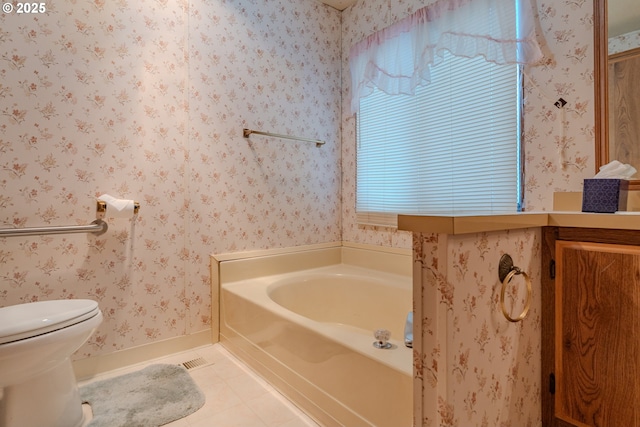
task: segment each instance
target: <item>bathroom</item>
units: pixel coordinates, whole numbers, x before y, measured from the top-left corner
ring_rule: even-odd
[[[178,351],[210,342],[219,320],[213,315],[209,255],[342,242],[411,251],[411,233],[357,225],[355,210],[355,123],[346,106],[345,86],[349,84],[347,56],[351,44],[423,6],[425,1],[360,0],[342,12],[312,0],[164,1],[93,1],[46,2],[47,16],[0,14],[0,113],[0,190],[1,222],[8,226],[67,225],[95,220],[95,197],[104,193],[138,200],[142,207],[136,220],[110,219],[108,238],[93,239],[83,235],[4,239],[0,248],[0,302],[2,306],[46,299],[89,298],[98,301],[105,319],[91,339],[73,356],[77,362],[100,360],[107,366],[122,357],[156,357],[168,347]],[[445,262],[453,299],[449,303],[456,331],[448,345],[449,356],[460,364],[450,376],[451,391],[439,411],[451,413],[451,425],[539,425],[540,294],[536,295],[527,321],[520,326],[493,323],[489,311],[495,266],[502,252],[509,252],[530,275],[534,284],[540,281],[540,230],[535,228],[520,231],[477,233],[460,236],[431,235],[424,243],[426,255]],[[538,1],[540,23],[554,61],[530,70],[525,85],[526,108],[524,133],[526,210],[552,210],[552,191],[578,191],[595,170],[592,23],[591,0]],[[323,147],[260,137],[243,138],[243,127],[325,140]],[[569,101],[563,116],[550,100],[560,96]],[[476,325],[484,325],[484,339],[478,338]]]

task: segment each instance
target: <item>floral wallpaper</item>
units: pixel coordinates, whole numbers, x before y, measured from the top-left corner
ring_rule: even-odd
[[[341,13],[314,0],[137,1],[69,0],[46,3],[46,14],[0,13],[0,223],[2,227],[83,224],[95,219],[95,196],[105,193],[141,202],[138,218],[107,218],[110,230],[103,236],[82,235],[0,238],[0,306],[54,298],[94,298],[100,303],[106,321],[75,357],[84,358],[210,329],[211,297],[208,254],[292,246],[339,240],[414,249],[416,278],[415,308],[422,333],[415,336],[416,424],[427,426],[540,426],[539,404],[540,240],[539,229],[457,236],[418,235],[355,224],[355,120],[340,103],[349,99],[347,51],[353,43],[428,3],[424,0],[361,0]],[[580,191],[583,178],[594,174],[592,0],[536,1],[547,54],[545,63],[525,71],[524,149],[526,210],[551,210],[553,191]],[[522,323],[510,324],[500,316],[496,263],[504,252],[531,275],[534,290],[530,314]],[[325,140],[323,147],[254,135],[245,140],[243,127]],[[507,292],[515,311],[524,298],[518,281]],[[568,102],[562,110],[553,105],[560,96]]]
[[[525,208],[529,211],[552,209],[553,192],[564,191],[581,191],[583,179],[595,175],[594,95],[593,76],[593,3],[589,0],[563,0],[556,2],[538,2],[539,23],[548,48],[546,61],[541,65],[525,71],[524,149],[525,161]],[[561,109],[557,108],[554,104],[560,97],[568,103]]]
[[[623,52],[627,50],[638,48],[640,45],[640,30],[636,30],[619,36],[609,38],[608,43],[608,53],[611,54]]]
[[[44,3],[43,13],[0,13],[0,227],[86,224],[95,219],[95,197],[104,193],[141,202],[138,218],[106,218],[110,230],[102,236],[80,234],[53,236],[0,238],[0,306],[47,299],[90,298],[97,300],[106,318],[94,336],[74,357],[84,358],[209,329],[211,325],[209,254],[340,241],[340,12],[313,0],[141,1],[68,0]],[[325,140],[324,147],[260,136],[242,137],[243,127]]]
[[[541,424],[540,400],[541,352],[540,329],[541,324],[540,287],[534,285],[540,283],[540,229],[526,229],[501,233],[481,233],[473,237],[419,234],[414,235],[414,297],[422,304],[416,304],[416,318],[421,319],[421,334],[414,338],[414,370],[416,379],[414,401],[416,425],[431,426],[536,426]],[[534,286],[530,301],[526,291],[526,281],[523,275],[514,276],[505,289],[505,308],[511,318],[517,318],[529,303],[530,309],[524,320],[518,323],[508,322],[502,312],[500,300],[502,285],[498,276],[498,262],[505,252],[511,256],[515,265],[524,270]]]
[[[591,0],[563,0],[555,2],[537,2],[539,21],[546,57],[542,64],[524,70],[523,152],[524,156],[524,207],[526,211],[552,210],[553,191],[581,191],[583,178],[595,175],[593,83],[593,5]],[[366,227],[357,225],[355,211],[355,145],[356,131],[355,118],[344,108],[342,117],[343,211],[342,217],[343,240],[374,244],[407,247],[411,245],[409,234],[379,227]],[[343,12],[343,69],[342,78],[343,92],[348,95],[349,85],[348,53],[350,46],[368,35],[401,19],[430,2],[423,0],[361,0]],[[561,110],[554,105],[560,97],[568,102]]]
[[[540,392],[540,229],[455,236],[419,234],[412,237],[409,233],[381,228],[358,226],[355,217],[355,120],[345,108],[342,117],[343,212],[342,223],[343,240],[390,246],[414,247],[414,307],[421,332],[414,337],[415,407],[415,425],[456,427],[487,426],[541,426]],[[593,59],[593,3],[589,0],[560,0],[556,1],[537,1],[539,24],[546,56],[542,64],[524,70],[524,87],[523,138],[525,211],[551,210],[554,191],[581,191],[583,179],[595,173]],[[391,24],[430,2],[422,0],[361,0],[343,12],[343,99],[348,100],[349,86],[347,57],[350,46],[375,31]],[[500,283],[497,272],[497,265],[502,253],[509,253],[516,264],[530,276],[533,288],[530,312],[524,321],[513,325],[503,317],[499,303]],[[524,281],[514,279],[508,288],[506,300],[515,317],[525,304]],[[561,97],[568,103],[561,110],[553,104]]]

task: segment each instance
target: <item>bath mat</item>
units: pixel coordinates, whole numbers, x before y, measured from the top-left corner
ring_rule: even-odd
[[[83,402],[91,406],[93,413],[93,418],[87,427],[157,427],[179,419],[196,411],[203,406],[205,399],[204,395],[194,382],[185,368],[179,365],[153,364],[139,371],[92,383],[80,387],[80,395]]]

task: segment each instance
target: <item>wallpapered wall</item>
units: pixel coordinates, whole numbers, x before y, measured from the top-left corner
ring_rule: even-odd
[[[422,332],[414,341],[414,368],[416,373],[414,399],[416,425],[433,426],[537,426],[541,424],[540,308],[540,229],[480,234],[476,237],[417,234],[414,238],[415,263],[414,276],[414,293],[417,304],[415,318],[421,319]],[[524,321],[515,324],[507,321],[503,315],[500,306],[501,283],[498,277],[498,263],[502,253],[509,253],[517,266],[528,274],[533,284],[533,290],[529,313]],[[513,278],[505,293],[505,306],[512,317],[517,317],[525,307],[525,279],[520,275]]]
[[[211,320],[209,254],[309,244],[340,240],[340,13],[315,1],[272,0],[201,1],[123,0],[75,0],[46,2],[46,15],[0,14],[0,226],[27,226],[85,224],[95,219],[95,197],[103,193],[139,200],[141,209],[138,219],[107,219],[109,230],[104,236],[76,235],[0,239],[0,306],[38,300],[75,297],[97,299],[106,319],[76,358],[91,356],[209,329]],[[322,139],[327,143],[321,147],[252,135],[249,142],[242,137],[242,127]]]
[[[77,0],[48,4],[46,16],[0,14],[0,224],[26,226],[84,223],[94,219],[94,197],[104,192],[141,201],[142,209],[137,220],[109,219],[110,231],[102,237],[79,235],[4,239],[0,246],[0,306],[46,298],[85,297],[98,299],[105,314],[105,323],[77,357],[87,357],[207,329],[210,323],[209,253],[290,246],[340,240],[408,248],[413,247],[410,234],[355,225],[355,122],[339,104],[349,96],[347,54],[351,44],[427,4],[422,0],[362,0],[342,14],[315,1],[269,0],[103,2]],[[448,237],[422,234],[414,243],[423,280],[415,303],[422,316],[423,341],[416,351],[418,422],[427,425],[510,425],[509,419],[522,421],[522,425],[539,425],[539,282],[539,230]],[[550,210],[553,191],[580,191],[581,179],[593,173],[592,0],[537,1],[541,27],[548,45],[548,61],[527,73],[525,119],[526,209]],[[531,314],[524,324],[508,325],[498,316],[496,261],[506,251],[533,277],[534,295]],[[323,148],[260,137],[242,138],[243,126],[327,140]],[[569,102],[562,112],[552,105],[560,95]],[[511,290],[517,304],[524,296]]]
[[[636,48],[640,46],[640,31],[634,31],[615,37],[609,38],[608,43],[608,50],[609,54],[617,53]]]
[[[543,388],[540,378],[540,258],[541,238],[539,229],[454,236],[421,234],[414,237],[414,304],[422,332],[414,341],[414,366],[416,377],[414,393],[416,426],[536,426],[541,424],[539,396]],[[582,179],[594,175],[593,38],[593,3],[589,0],[539,1],[537,3],[541,32],[546,42],[547,59],[540,66],[526,70],[524,123],[525,191],[525,210],[552,210],[553,191],[581,191]],[[402,18],[428,3],[420,0],[362,0],[343,14],[343,96],[349,97],[348,65],[346,60],[350,46],[369,34]],[[408,233],[372,228],[363,229],[357,226],[353,207],[355,202],[355,123],[351,116],[343,113],[343,240],[403,247],[412,244]],[[511,324],[503,316],[499,305],[500,287],[497,270],[500,256],[509,252],[516,264],[531,276],[533,293],[529,315],[523,323]],[[517,276],[507,291],[506,303],[515,318],[522,309],[526,295],[524,280]],[[560,96],[568,102],[562,112],[553,105]]]
[[[525,71],[524,84],[525,88],[524,135],[523,141],[525,178],[525,211],[552,210],[553,191],[581,191],[583,178],[593,176],[595,169],[593,85],[593,5],[591,0],[568,0],[552,1],[532,0],[538,7],[540,31],[546,41],[546,61],[538,66]],[[401,19],[430,2],[423,0],[361,0],[343,13],[343,69],[342,80],[344,96],[348,98],[350,82],[347,58],[350,46],[368,35]],[[342,117],[343,135],[343,240],[394,246],[410,246],[410,237],[406,233],[374,228],[362,228],[357,225],[355,215],[355,184],[356,130],[355,119],[344,108]],[[569,102],[561,111],[553,105],[561,97]]]

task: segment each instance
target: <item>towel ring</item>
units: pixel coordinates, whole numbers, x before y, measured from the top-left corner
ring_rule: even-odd
[[[530,308],[532,296],[532,288],[531,281],[528,275],[519,268],[513,265],[509,255],[504,255],[500,262],[500,269],[501,267],[500,278],[502,281],[502,287],[500,297],[501,310],[505,318],[512,323],[516,323],[522,321],[527,315]],[[504,299],[507,285],[515,275],[521,275],[524,277],[527,288],[527,298],[525,306],[520,315],[514,318],[510,316],[505,306]],[[508,272],[505,277],[503,274],[508,268]],[[509,261],[511,261],[511,265],[509,265]]]

